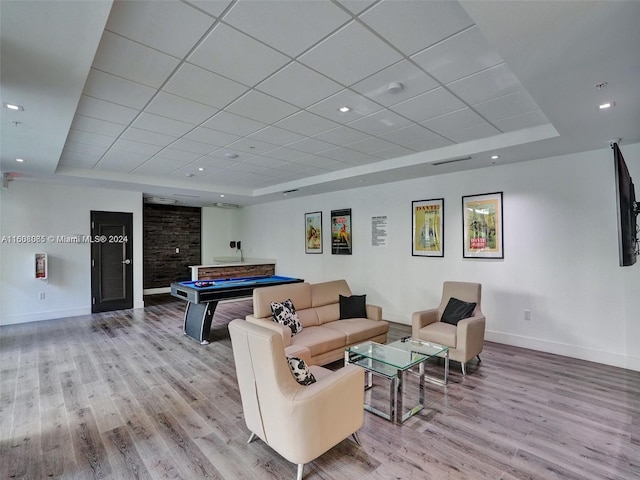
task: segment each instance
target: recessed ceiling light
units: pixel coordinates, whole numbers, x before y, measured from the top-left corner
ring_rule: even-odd
[[[223,198],[226,196],[223,194],[221,194],[220,197]]]
[[[238,154],[230,152],[228,152],[224,154],[225,159],[226,158],[233,159],[238,158]]]
[[[339,111],[342,113],[346,113],[352,110],[351,109],[351,108],[347,106],[342,106],[338,108],[338,112]]]
[[[199,167],[198,170],[202,172],[203,171],[205,171],[205,168],[201,167]]]
[[[25,160],[21,158],[16,158],[16,162],[23,163],[25,162]]]
[[[600,110],[607,109],[613,106],[614,104],[610,102],[605,103],[601,104],[598,107]]]
[[[490,158],[493,160],[497,160],[499,157],[500,159],[499,155],[492,155]]]
[[[3,102],[3,106],[8,109],[16,111],[22,111],[24,110],[22,106],[21,105],[8,103]]]

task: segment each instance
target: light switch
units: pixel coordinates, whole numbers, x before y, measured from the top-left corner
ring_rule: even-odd
[[[180,249],[178,248],[176,248],[175,251],[176,254],[180,253]]]

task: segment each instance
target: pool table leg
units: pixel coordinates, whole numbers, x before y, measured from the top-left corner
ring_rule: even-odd
[[[199,341],[204,345],[209,344],[209,334],[214,313],[218,303],[216,300],[210,302],[196,303],[188,302],[185,310],[183,332],[187,335]]]

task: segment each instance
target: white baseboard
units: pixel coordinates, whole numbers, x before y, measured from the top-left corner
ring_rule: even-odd
[[[171,292],[171,287],[163,287],[159,288],[143,289],[143,295],[151,295],[169,293]]]
[[[632,370],[640,371],[640,358],[626,355],[620,353],[594,349],[575,345],[571,345],[537,338],[487,330],[485,333],[485,340],[503,344],[526,348],[539,351],[580,359]]]
[[[64,310],[42,312],[30,314],[5,316],[0,319],[0,325],[11,325],[34,322],[78,316],[87,315],[91,314],[91,307],[86,307],[84,308],[80,308]]]

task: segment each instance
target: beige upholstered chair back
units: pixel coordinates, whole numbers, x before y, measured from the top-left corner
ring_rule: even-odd
[[[481,290],[482,286],[480,283],[445,281],[443,284],[443,291],[441,301],[438,310],[438,319],[440,319],[450,299],[455,298],[467,302],[475,302],[476,306],[472,316],[482,315],[481,306]]]

